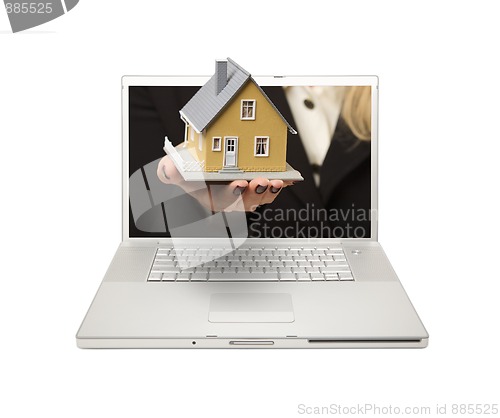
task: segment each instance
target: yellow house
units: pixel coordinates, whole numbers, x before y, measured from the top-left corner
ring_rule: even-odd
[[[229,58],[226,60],[216,60],[216,72],[180,111],[180,117],[185,123],[185,134],[184,143],[203,171],[224,173],[253,172],[282,172],[287,170],[286,158],[287,132],[296,133],[247,71]]]

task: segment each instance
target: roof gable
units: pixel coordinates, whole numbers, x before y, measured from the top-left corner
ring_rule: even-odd
[[[286,125],[291,133],[296,134],[296,132],[284,118],[259,85],[253,79],[250,74],[231,59],[227,57],[227,85],[217,94],[216,90],[217,74],[214,74],[196,93],[190,100],[180,111],[181,117],[193,126],[197,132],[201,132],[212,123],[221,112],[232,100],[236,95],[249,81],[253,82],[279,115]]]

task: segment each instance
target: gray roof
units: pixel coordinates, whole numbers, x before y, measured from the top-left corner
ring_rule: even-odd
[[[190,100],[180,111],[181,116],[196,129],[196,131],[201,132],[212,123],[225,107],[230,103],[233,98],[247,82],[252,81],[259,89],[280,116],[292,134],[296,134],[296,132],[284,118],[264,92],[253,79],[250,74],[231,59],[227,57],[227,84],[217,96],[216,91],[216,82],[217,74],[214,74],[196,93]]]

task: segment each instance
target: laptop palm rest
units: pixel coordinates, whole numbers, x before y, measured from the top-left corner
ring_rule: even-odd
[[[294,322],[294,315],[291,295],[287,293],[216,293],[211,295],[209,310],[209,322]]]

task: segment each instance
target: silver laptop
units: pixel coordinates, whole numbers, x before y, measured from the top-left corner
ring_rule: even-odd
[[[201,88],[214,80],[215,75],[204,77],[122,77],[123,144],[123,183],[122,240],[76,336],[79,348],[391,348],[427,347],[428,335],[377,239],[377,151],[378,80],[376,76],[328,77],[248,76],[248,82],[255,84],[280,115],[299,134],[288,136],[286,160],[304,180],[277,182],[252,175],[236,177],[240,182],[203,180],[203,167],[185,166],[186,170],[197,173],[197,180],[188,182],[175,171],[180,167],[167,159],[164,148],[167,141],[180,150],[191,141],[201,149],[202,143],[221,154],[234,152],[234,141],[205,135],[191,139],[180,111]],[[249,141],[255,155],[273,152],[273,136],[266,140]],[[227,79],[240,76],[238,64],[228,61]],[[241,100],[237,90],[225,101]],[[255,118],[264,106],[256,102]],[[245,148],[240,137],[240,153]]]

